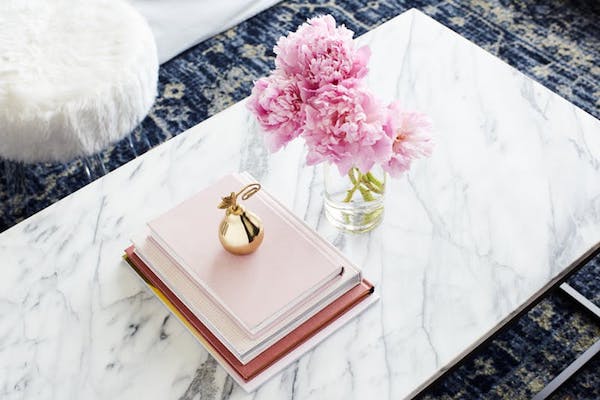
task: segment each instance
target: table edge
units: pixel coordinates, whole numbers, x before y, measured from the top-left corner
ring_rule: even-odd
[[[413,399],[422,397],[425,393],[423,393],[444,376],[459,367],[465,359],[480,347],[483,346],[495,338],[495,336],[508,327],[508,325],[526,313],[541,301],[543,297],[553,290],[557,288],[567,279],[600,253],[600,240],[585,252],[568,266],[555,276],[546,284],[486,333],[470,345],[454,358],[407,395],[404,399]]]

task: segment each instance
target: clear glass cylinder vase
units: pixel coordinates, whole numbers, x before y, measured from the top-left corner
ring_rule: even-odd
[[[324,197],[326,218],[337,228],[343,230],[357,233],[370,231],[381,223],[384,213],[384,200],[386,185],[386,174],[381,167],[377,166],[366,172],[361,171],[356,167],[351,168],[347,174],[341,175],[336,165],[326,164],[324,168]]]

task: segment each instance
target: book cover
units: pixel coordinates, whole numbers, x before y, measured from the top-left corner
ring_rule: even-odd
[[[245,256],[232,255],[224,250],[218,240],[217,230],[224,213],[216,208],[221,197],[237,191],[247,184],[249,178],[238,175],[228,175],[217,182],[148,223],[153,238],[177,263],[187,275],[251,337],[255,337],[275,323],[286,313],[322,287],[332,284],[339,276],[344,267],[334,253],[323,244],[323,240],[313,231],[309,230],[288,210],[283,207],[262,190],[243,204],[262,218],[265,229],[264,241],[259,251]]]
[[[135,253],[133,246],[126,250],[126,259],[130,265],[155,292],[164,303],[169,306],[194,334],[200,335],[217,354],[245,381],[249,381],[281,359],[342,316],[374,292],[374,288],[372,284],[365,280],[343,295],[310,319],[245,365],[240,363],[207,328],[143,262]]]
[[[262,335],[255,338],[248,337],[243,330],[222,311],[203,291],[198,289],[171,259],[146,236],[142,234],[133,239],[136,254],[145,264],[201,321],[225,346],[232,353],[244,364],[278,340],[297,327],[361,281],[361,273],[349,263],[341,277],[327,290],[318,291],[301,303]]]

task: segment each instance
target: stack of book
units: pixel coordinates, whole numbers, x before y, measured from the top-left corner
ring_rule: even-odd
[[[133,245],[126,250],[125,258],[161,300],[185,325],[242,388],[250,392],[316,345],[339,327],[377,300],[373,285],[363,278],[359,269],[334,247],[296,217],[263,189],[243,204],[262,218],[265,231],[263,243],[257,251],[249,255],[237,256],[226,252],[219,242],[218,227],[224,213],[216,207],[222,197],[254,181],[249,174],[232,174],[225,177],[179,205],[149,222],[145,231],[132,239]]]

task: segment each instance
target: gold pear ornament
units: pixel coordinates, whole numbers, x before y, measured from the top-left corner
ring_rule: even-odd
[[[225,209],[225,215],[219,226],[219,239],[223,247],[229,252],[238,255],[246,255],[255,251],[262,243],[264,236],[264,229],[262,221],[257,215],[252,212],[247,210],[241,205],[237,203],[238,197],[245,201],[261,189],[260,184],[254,183],[248,185],[241,189],[238,193],[232,192],[227,196],[223,197],[218,207],[220,209]]]

